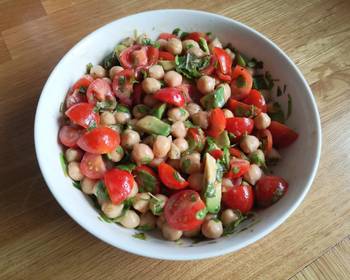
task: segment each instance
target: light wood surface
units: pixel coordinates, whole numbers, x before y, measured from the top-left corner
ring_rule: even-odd
[[[0,0],[0,179],[0,279],[289,279],[350,279],[349,265],[350,202],[350,51],[350,1],[326,0],[303,1],[299,0],[250,1],[185,1],[177,0],[175,6],[172,1],[158,0],[147,1],[49,0]],[[321,162],[313,187],[303,203],[287,221],[271,234],[241,251],[214,259],[190,262],[175,262],[147,259],[123,252],[99,241],[81,228],[61,209],[47,189],[36,163],[33,140],[33,125],[35,109],[42,87],[50,72],[61,56],[85,35],[112,20],[140,11],[160,8],[195,8],[217,13],[236,19],[258,30],[276,42],[298,65],[311,86],[319,107],[323,130],[323,142]]]

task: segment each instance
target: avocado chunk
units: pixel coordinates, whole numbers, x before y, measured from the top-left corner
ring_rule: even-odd
[[[217,170],[216,160],[207,152],[205,155],[205,162],[203,182],[203,195],[206,206],[209,213],[217,213],[220,211],[221,199],[221,182],[216,180]]]
[[[225,104],[224,92],[224,88],[222,87],[218,87],[213,93],[205,95],[205,96],[200,99],[201,105],[207,109],[205,110],[208,110],[216,108],[222,108]]]
[[[176,66],[174,61],[163,60],[159,60],[161,61],[158,61],[158,65],[159,64],[163,67],[165,71],[167,71],[175,69],[175,65]]]
[[[166,109],[166,103],[164,103],[160,105],[151,110],[151,115],[152,115],[158,118],[158,119],[162,119],[163,116]]]
[[[138,129],[149,134],[153,134],[160,135],[168,136],[170,133],[171,129],[170,125],[162,121],[156,117],[154,116],[146,116],[137,121],[136,126]]]
[[[215,138],[215,142],[220,148],[229,147],[230,145],[230,140],[228,134],[228,133],[226,130],[222,132],[219,136]]]

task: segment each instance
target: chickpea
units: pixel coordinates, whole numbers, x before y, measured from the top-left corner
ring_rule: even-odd
[[[157,79],[149,77],[148,77],[142,81],[142,89],[148,94],[152,94],[159,90],[161,88],[161,84],[160,83]]]
[[[101,78],[108,83],[110,86],[112,84],[112,80],[110,78],[106,77],[103,77],[105,78]]]
[[[181,168],[185,173],[190,174],[197,173],[201,171],[201,163],[200,161],[201,157],[200,153],[196,152],[194,152],[181,158],[180,163],[181,161]]]
[[[207,111],[199,111],[199,112],[192,115],[192,119],[194,124],[199,126],[203,129],[207,129],[209,124],[208,121],[208,115],[209,115]]]
[[[158,42],[160,47],[158,48],[161,49],[166,49],[168,43],[167,40],[163,39],[159,39],[155,42]]]
[[[180,121],[176,121],[178,122],[173,123],[171,127],[171,133],[174,137],[179,138],[184,138],[186,136],[187,132],[187,128],[185,126],[184,122]]]
[[[168,159],[167,163],[173,167],[175,169],[179,170],[180,168],[180,159]]]
[[[75,181],[79,181],[83,179],[84,177],[80,169],[80,164],[78,162],[72,161],[73,162],[69,162],[68,167],[68,173],[69,177]]]
[[[254,119],[254,123],[256,128],[259,129],[265,129],[269,127],[271,123],[271,119],[268,115],[268,114],[262,112],[257,116]]]
[[[147,136],[146,138],[144,138],[142,142],[147,145],[149,146],[153,146],[153,144],[155,140],[155,136],[151,135]]]
[[[114,115],[115,119],[117,124],[126,124],[131,118],[131,117],[130,113],[122,112],[115,112]]]
[[[83,155],[83,152],[79,149],[72,148],[68,148],[65,152],[65,157],[68,163],[69,162],[75,161],[79,162],[81,159]]]
[[[234,117],[234,115],[231,110],[225,108],[224,110],[223,108],[223,110],[225,117],[226,118],[230,118]]]
[[[161,194],[157,194],[153,199],[152,197],[149,204],[149,208],[151,212],[155,215],[161,215],[163,211],[164,206],[168,199],[165,195]]]
[[[132,154],[131,154],[134,161],[138,164],[147,164],[153,160],[154,156],[152,149],[147,145],[146,144],[138,143],[133,146]]]
[[[101,124],[108,125],[112,125],[116,124],[116,120],[113,114],[114,113],[112,113],[108,111],[104,111],[106,112],[102,112],[102,115],[101,113],[100,118]]]
[[[211,51],[213,51],[214,46],[215,47],[222,48],[222,45],[219,39],[218,38],[214,38],[209,44],[209,46],[208,46]]]
[[[181,40],[180,40],[176,38],[171,38],[167,41],[166,50],[175,55],[181,54],[182,50],[182,44]]]
[[[183,231],[183,235],[186,237],[194,237],[198,235],[199,235],[200,231],[201,228],[199,227],[193,230]]]
[[[243,175],[244,179],[252,185],[256,185],[254,184],[261,178],[263,173],[261,169],[258,165],[254,164],[251,164],[249,170]]]
[[[98,181],[96,180],[91,179],[87,177],[84,177],[82,181],[81,179],[81,187],[82,191],[86,194],[95,194]]]
[[[187,140],[183,138],[178,138],[174,140],[173,139],[173,144],[175,144],[179,149],[181,153],[187,150],[189,147]]]
[[[224,98],[225,104],[231,96],[231,89],[230,85],[226,83],[223,83],[219,85],[218,88],[223,87],[224,91]]]
[[[136,228],[140,223],[140,218],[136,212],[132,210],[126,210],[124,215],[120,218],[120,224],[124,226],[126,228]]]
[[[109,71],[109,76],[113,81],[114,76],[118,73],[124,70],[124,68],[120,66],[113,66]]]
[[[109,153],[108,152],[108,157],[111,161],[115,162],[119,162],[124,156],[124,151],[122,147],[120,146],[118,146],[115,150]]]
[[[172,87],[176,87],[181,85],[182,83],[182,75],[177,72],[173,70],[166,72],[164,76],[164,81],[167,86]]]
[[[121,125],[107,125],[107,127],[111,128],[111,129],[120,134],[122,132],[122,128]]]
[[[130,193],[127,197],[128,199],[131,198],[135,197],[139,190],[138,186],[135,180],[134,183]]]
[[[232,179],[224,178],[222,180],[222,192],[227,192],[228,190],[229,189],[233,187],[233,182],[230,180]]]
[[[172,139],[165,136],[159,135],[158,135],[155,140],[153,144],[153,153],[155,157],[161,158],[166,156],[170,150],[171,146]]]
[[[199,192],[202,190],[203,184],[203,174],[199,173],[192,173],[188,178],[188,180],[190,188],[195,190]]]
[[[243,136],[241,141],[240,142],[240,146],[243,151],[248,154],[249,154],[255,151],[259,148],[260,143],[258,138],[252,135],[245,135],[247,136]]]
[[[151,66],[148,70],[149,77],[159,80],[163,79],[164,75],[164,70],[162,66],[160,65],[155,65]]]
[[[199,44],[196,41],[190,39],[182,41],[183,50],[184,48],[186,51],[191,48],[194,47],[195,47],[199,48]]]
[[[240,218],[238,216],[232,209],[227,209],[223,211],[221,215],[221,220],[224,226],[228,226]]]
[[[142,214],[140,218],[140,222],[139,226],[146,227],[150,229],[154,229],[156,225],[156,220],[157,220],[155,216],[150,212],[145,212],[147,213]]]
[[[153,97],[153,95],[148,94],[144,97],[143,102],[146,106],[147,106],[151,108],[152,107],[156,106],[159,102],[158,100]]]
[[[94,79],[101,78],[105,77],[106,75],[106,70],[100,65],[97,65],[93,66],[90,70],[90,74]]]
[[[235,53],[233,52],[228,48],[226,48],[225,51],[228,55],[229,53],[230,58],[231,56],[232,62],[235,58]]]
[[[130,129],[126,129],[121,135],[121,145],[126,148],[129,149],[131,149],[134,145],[139,143],[140,141],[140,137],[139,133],[135,131]]]
[[[102,204],[101,209],[106,215],[108,217],[112,219],[115,218],[119,217],[121,215],[123,208],[123,203],[117,204],[117,205],[112,203],[111,201],[104,201]]]
[[[135,41],[132,37],[128,37],[124,39],[120,42],[120,44],[125,46],[128,47],[132,46],[135,42]]]
[[[169,112],[167,113],[169,120],[173,122],[180,121],[185,121],[189,116],[189,114],[187,110],[183,108],[173,108],[167,111]]]
[[[215,79],[212,77],[205,75],[201,77],[197,80],[197,87],[199,91],[203,94],[207,94],[213,91],[215,87]]]
[[[187,52],[194,55],[195,56],[199,58],[201,58],[207,55],[200,47],[193,47],[189,49],[188,48]]]
[[[151,198],[149,194],[147,193],[137,193],[133,200],[133,208],[138,211],[142,213],[146,213],[148,211],[149,207],[150,198]]]
[[[166,222],[164,215],[163,214],[161,215],[157,218],[156,224],[159,229],[161,229]]]
[[[181,237],[183,233],[181,230],[179,230],[172,228],[166,223],[165,222],[162,226],[162,234],[163,236],[166,240],[175,241],[181,238]]]
[[[211,219],[213,220],[205,221],[202,225],[202,226],[201,230],[203,235],[208,238],[213,239],[219,238],[223,233],[223,227],[221,221],[220,221],[216,219]]]
[[[263,151],[259,149],[249,155],[249,159],[251,163],[255,163],[256,164],[260,167],[265,165],[265,155]]]
[[[171,143],[171,148],[168,154],[168,157],[171,159],[180,159],[181,157],[181,153],[179,148],[173,143]]]
[[[187,103],[186,109],[189,113],[190,117],[191,116],[197,113],[203,109],[200,107],[201,106],[195,103],[189,103],[188,105]]]

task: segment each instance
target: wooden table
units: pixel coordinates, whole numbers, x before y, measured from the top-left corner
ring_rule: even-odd
[[[35,157],[33,141],[33,125],[35,109],[42,87],[50,72],[62,55],[84,36],[104,24],[121,17],[144,10],[175,7],[164,0],[141,1],[61,0],[0,0],[0,159],[0,176],[1,180],[0,201],[0,279],[9,279],[289,279],[350,279],[350,106],[350,1],[327,0],[309,1],[298,0],[252,1],[176,1],[177,8],[198,8],[236,19],[258,30],[276,42],[298,64],[311,86],[319,106],[323,130],[323,144],[321,162],[313,187],[300,207],[283,225],[263,239],[238,252],[214,259],[182,263],[148,259],[123,252],[96,239],[76,224],[60,207],[53,198],[41,176]]]

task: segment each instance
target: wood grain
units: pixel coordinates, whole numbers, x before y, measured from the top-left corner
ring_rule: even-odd
[[[176,1],[177,8],[198,8],[236,19],[258,30],[276,42],[299,66],[312,88],[320,111],[323,131],[323,142],[321,162],[313,187],[303,203],[287,221],[271,234],[241,251],[214,259],[190,262],[174,262],[148,259],[132,255],[109,246],[93,237],[78,226],[56,203],[46,187],[36,163],[33,141],[33,125],[36,104],[43,85],[51,70],[63,54],[85,35],[106,23],[126,15],[144,10],[175,7],[172,3],[164,0],[144,1],[131,0],[126,2],[91,0],[61,1],[50,0],[32,1],[15,1],[0,1],[0,32],[0,136],[0,179],[0,279],[232,279],[287,279],[295,275],[296,279],[349,279],[348,239],[339,243],[350,234],[349,204],[350,194],[349,182],[350,158],[350,93],[350,1],[324,0],[303,1],[299,0],[248,1]]]

